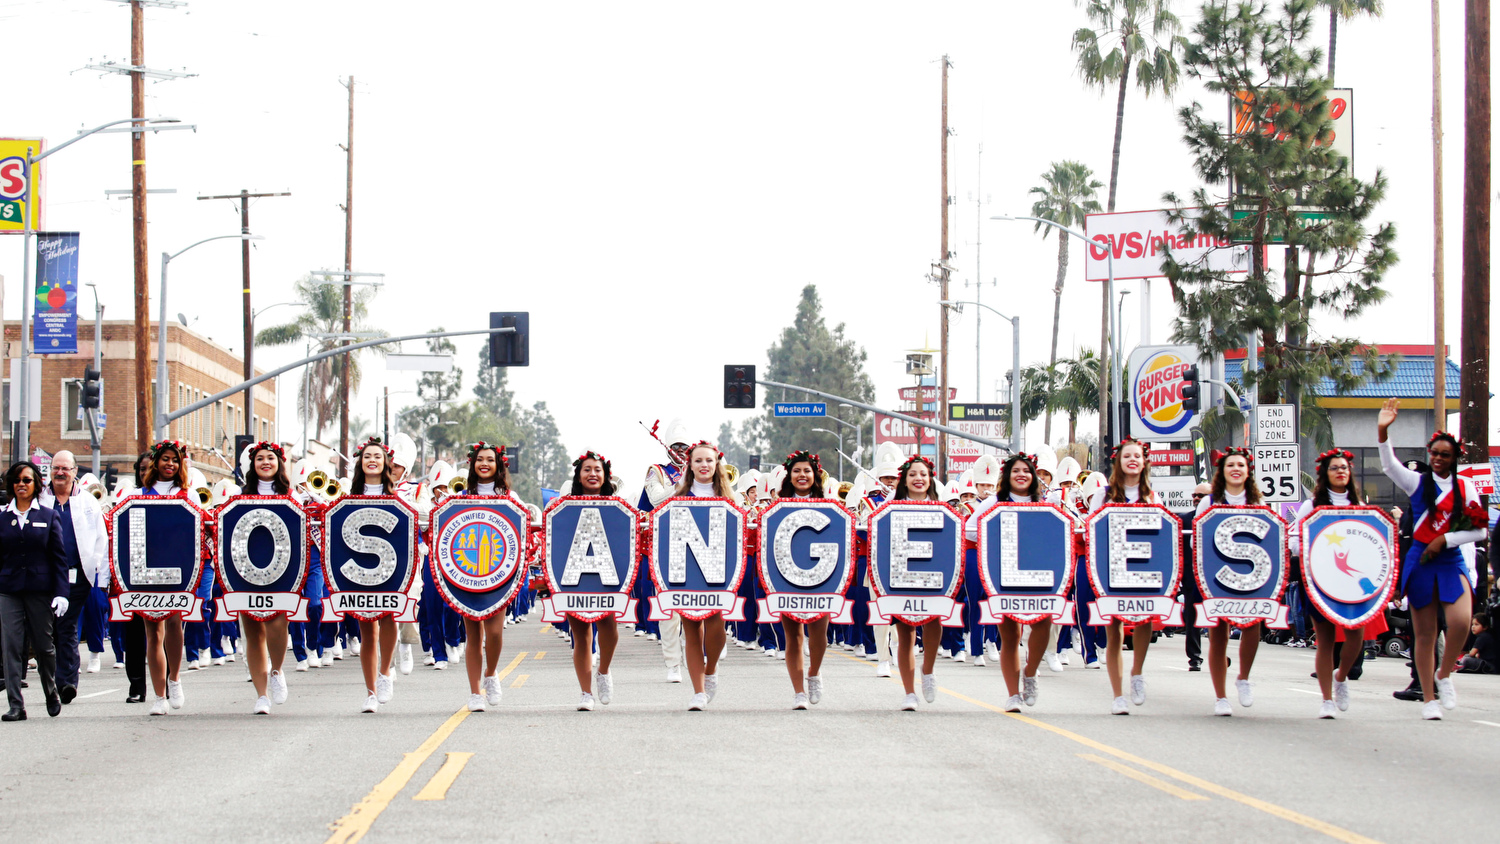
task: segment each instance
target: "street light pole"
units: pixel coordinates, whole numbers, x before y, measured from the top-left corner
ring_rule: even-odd
[[[818,427],[814,427],[809,430],[832,434],[838,438],[838,449],[841,459],[838,464],[839,468],[838,475],[838,480],[842,483],[843,479],[842,474],[843,456],[843,448],[842,431],[841,429],[834,431]],[[834,417],[826,417],[831,419]]]
[[[853,425],[856,435],[856,455],[862,459],[862,452],[863,448],[862,441],[862,422]],[[845,403],[839,403],[838,408],[848,408],[852,410],[856,409],[852,405]],[[849,424],[840,419],[833,417],[835,420],[844,424]],[[857,469],[859,468],[859,462],[852,461]]]
[[[1007,316],[991,306],[978,301],[957,301],[945,300],[939,304],[947,306],[970,304],[987,309],[1011,323],[1013,336],[1012,390],[1011,401],[1012,408],[1011,447],[1013,451],[1020,452],[1021,448],[1020,398],[1021,394],[1019,324],[1019,316],[1013,317]]]

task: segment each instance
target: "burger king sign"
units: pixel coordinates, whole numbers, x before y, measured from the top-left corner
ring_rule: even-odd
[[[1187,345],[1138,347],[1131,353],[1128,363],[1129,381],[1127,387],[1132,416],[1130,434],[1138,439],[1160,441],[1188,439],[1187,429],[1193,424],[1197,414],[1184,409],[1181,392],[1184,370],[1199,363],[1197,347]]]

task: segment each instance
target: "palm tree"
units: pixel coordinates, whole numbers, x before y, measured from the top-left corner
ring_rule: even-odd
[[[1328,76],[1330,85],[1334,82],[1336,58],[1338,25],[1340,19],[1349,20],[1362,14],[1378,18],[1383,12],[1383,0],[1316,0],[1319,4],[1329,8],[1329,27]]]
[[[1046,185],[1031,188],[1029,193],[1041,195],[1032,207],[1032,216],[1053,221],[1063,226],[1083,226],[1086,214],[1100,211],[1101,207],[1096,198],[1096,190],[1104,185],[1094,178],[1091,169],[1077,161],[1053,162],[1050,170],[1041,176]],[[1069,235],[1064,231],[1058,230],[1059,240],[1057,274],[1054,290],[1055,300],[1048,368],[1055,372],[1057,361],[1057,343],[1060,315],[1060,305],[1069,259],[1068,247]],[[1052,414],[1049,406],[1044,425],[1044,441],[1050,445]],[[1040,231],[1044,240],[1055,228],[1038,223],[1034,227],[1034,231]]]
[[[1049,398],[1053,380],[1053,369],[1037,363],[1021,368],[1020,375],[1021,381],[1020,402],[1021,424],[1023,426],[1041,416],[1049,411]],[[1010,431],[1011,404],[1008,400],[1003,406],[1001,412],[1001,420]],[[1007,397],[1011,394],[1007,387]]]
[[[340,345],[338,340],[313,335],[336,335],[343,331],[343,300],[341,287],[336,284],[321,284],[309,275],[297,281],[293,290],[297,301],[304,305],[304,312],[291,322],[263,329],[255,337],[256,346],[280,346],[308,340],[314,352],[328,351]],[[299,389],[299,411],[312,415],[319,435],[340,414],[340,381],[347,375],[351,393],[358,390],[361,374],[357,352],[328,358],[311,365],[310,375]],[[385,337],[385,332],[373,331],[365,322],[369,303],[375,292],[374,287],[355,290],[352,298],[351,331]],[[385,352],[378,345],[374,349],[379,355]]]
[[[1054,384],[1055,388],[1052,404],[1054,409],[1066,412],[1069,420],[1068,441],[1070,445],[1077,442],[1076,431],[1077,419],[1081,412],[1097,409],[1099,402],[1099,388],[1100,358],[1090,349],[1081,349],[1074,358],[1059,361]]]

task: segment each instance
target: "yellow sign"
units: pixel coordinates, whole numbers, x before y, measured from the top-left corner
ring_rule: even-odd
[[[37,138],[0,138],[0,234],[24,231],[28,180],[26,158],[29,146],[32,156],[43,152],[44,140]],[[41,173],[41,164],[32,164],[30,178],[32,184],[33,206],[30,210],[32,230],[41,229],[42,188]]]

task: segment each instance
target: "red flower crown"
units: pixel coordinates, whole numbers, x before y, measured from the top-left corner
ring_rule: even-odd
[[[269,450],[276,454],[284,463],[286,459],[284,449],[279,444],[269,441],[259,441],[250,448],[250,453],[252,458],[259,451],[263,449]]]
[[[813,468],[815,476],[821,476],[821,463],[818,455],[806,450],[797,450],[787,455],[782,464],[782,468],[789,473],[793,464],[804,461],[810,462]]]
[[[579,469],[584,461],[590,459],[597,460],[602,464],[607,481],[612,477],[610,461],[602,455],[591,450],[588,450],[574,460],[572,465],[575,470]]]
[[[1224,460],[1231,456],[1240,456],[1246,459],[1248,465],[1253,468],[1255,461],[1252,451],[1248,448],[1231,446],[1223,450],[1214,450],[1211,454],[1211,460],[1216,467],[1222,467]]]
[[[1318,455],[1315,462],[1320,465],[1325,465],[1333,459],[1337,457],[1341,457],[1353,464],[1354,456],[1350,451],[1341,449],[1336,447]]]
[[[508,468],[508,455],[504,446],[500,445],[489,444],[484,441],[479,441],[469,445],[468,450],[468,462],[472,465],[479,451],[489,449],[495,451],[499,460],[501,465]]]
[[[394,450],[389,446],[385,444],[380,436],[372,436],[358,446],[355,452],[356,455],[361,454],[367,448],[372,445],[381,447],[385,453],[388,459],[394,457]]]
[[[693,450],[702,447],[713,449],[718,459],[722,462],[723,454],[715,444],[705,440],[700,440],[686,447],[682,452],[686,455],[690,455]]]
[[[1454,447],[1457,457],[1462,457],[1465,452],[1461,442],[1452,434],[1442,430],[1438,430],[1429,438],[1428,449],[1437,441],[1442,440],[1449,442]]]
[[[1030,454],[1022,452],[1014,452],[1006,461],[1007,464],[1019,459],[1024,459],[1035,469],[1037,462],[1036,454]]]
[[[180,457],[186,457],[188,453],[186,445],[182,441],[173,439],[164,439],[152,445],[148,450],[148,456],[153,462],[157,459],[163,450],[169,447],[177,451]]]
[[[1111,460],[1115,459],[1119,454],[1123,448],[1129,445],[1136,445],[1142,448],[1145,459],[1149,462],[1151,451],[1151,447],[1150,443],[1139,440],[1133,437],[1126,437],[1111,449]]]
[[[900,476],[904,477],[906,473],[913,464],[919,461],[928,467],[930,473],[935,471],[933,462],[924,456],[918,454],[914,454],[907,459],[898,469]]]

